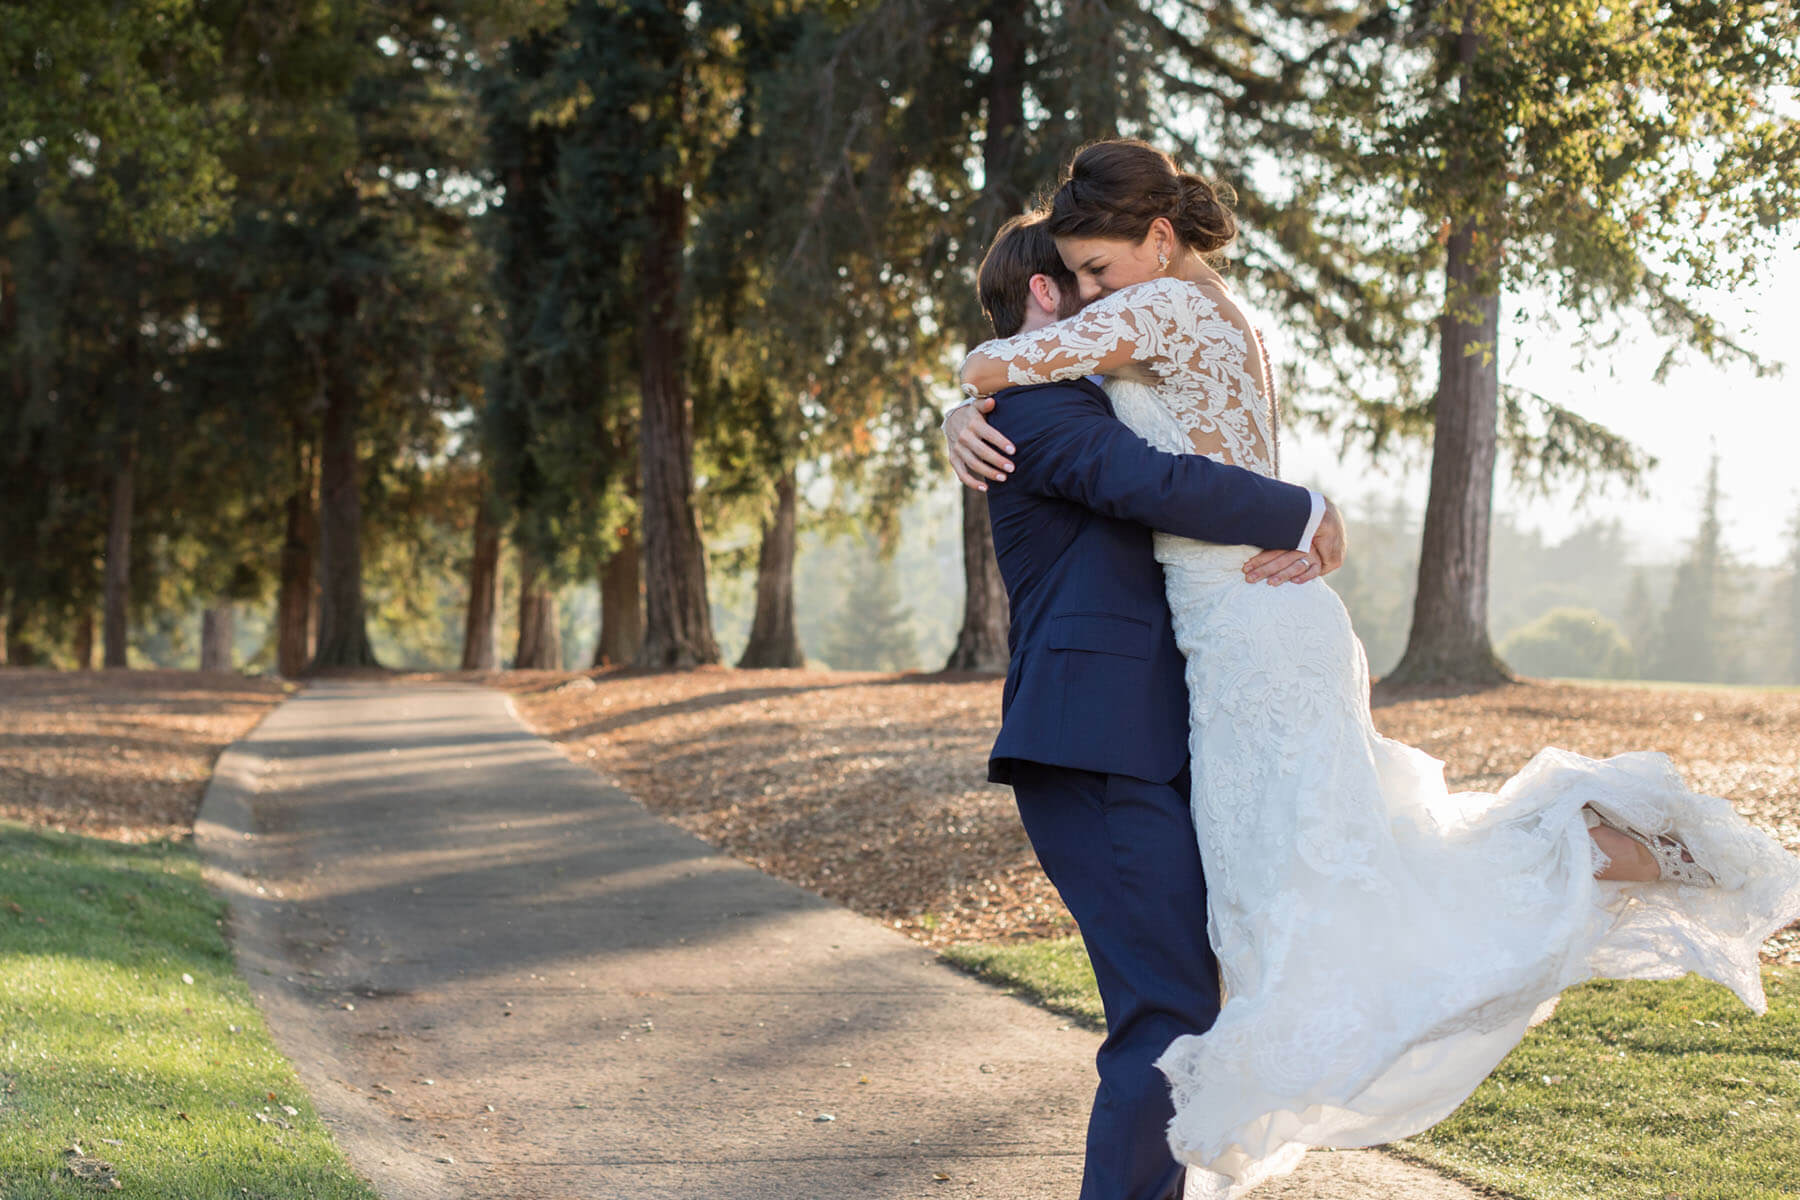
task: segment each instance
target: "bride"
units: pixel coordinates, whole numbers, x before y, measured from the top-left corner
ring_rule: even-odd
[[[1692,971],[1726,985],[1758,1013],[1765,1009],[1757,954],[1766,937],[1800,917],[1800,861],[1739,817],[1725,800],[1690,792],[1665,755],[1640,751],[1600,761],[1547,748],[1496,793],[1448,793],[1440,761],[1377,733],[1370,716],[1366,660],[1343,605],[1310,566],[1295,587],[1246,584],[1242,564],[1254,551],[1155,534],[1191,700],[1192,812],[1206,875],[1208,935],[1221,967],[1224,1004],[1211,1030],[1177,1039],[1157,1062],[1174,1092],[1169,1144],[1189,1169],[1188,1196],[1233,1197],[1294,1166],[1309,1146],[1375,1146],[1419,1131],[1450,1115],[1567,988],[1589,978],[1674,978]],[[1209,186],[1143,142],[1095,143],[1077,157],[1051,205],[1050,230],[1088,305],[1071,319],[978,347],[963,366],[964,391],[982,396],[1013,386],[1105,374],[1118,417],[1159,450],[1202,454],[1273,476],[1275,452],[1269,366],[1248,309],[1204,259],[1235,236],[1233,217]]]

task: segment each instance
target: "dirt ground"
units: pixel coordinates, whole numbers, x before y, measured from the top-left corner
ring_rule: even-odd
[[[486,679],[511,691],[526,720],[572,756],[607,774],[653,809],[736,856],[886,922],[929,944],[1036,937],[1069,930],[1070,919],[1036,864],[1006,788],[985,783],[985,759],[998,718],[1000,682],[991,676],[702,670],[678,674],[514,672]],[[1800,850],[1800,693],[1525,683],[1466,696],[1378,697],[1375,717],[1382,731],[1444,759],[1454,789],[1491,789],[1548,744],[1598,757],[1645,747],[1668,751],[1697,789],[1730,797],[1747,817]],[[1800,963],[1800,930],[1772,942],[1769,955]]]
[[[0,816],[55,829],[134,842],[188,836],[218,753],[256,724],[289,690],[278,681],[222,673],[134,670],[70,672],[0,668]]]
[[[991,676],[706,669],[664,674],[624,671],[422,676],[485,683],[510,691],[527,722],[574,758],[604,773],[657,812],[740,858],[881,920],[928,944],[1037,937],[1070,930],[1070,918],[1037,866],[1006,788],[985,783],[985,759],[997,722],[1001,681]],[[286,694],[280,681],[169,671],[56,672],[0,669],[0,817],[132,841],[188,835],[214,759]],[[1525,683],[1467,696],[1377,697],[1375,717],[1382,730],[1446,760],[1452,788],[1492,789],[1546,744],[1600,757],[1632,748],[1669,751],[1695,788],[1731,798],[1747,817],[1800,850],[1800,694],[1705,688],[1613,687]],[[1800,928],[1772,942],[1770,956],[1800,964]]]

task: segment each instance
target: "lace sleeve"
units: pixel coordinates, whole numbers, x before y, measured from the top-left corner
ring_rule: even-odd
[[[1129,369],[1149,376],[1156,399],[1186,434],[1191,451],[1272,474],[1273,439],[1264,359],[1245,314],[1232,300],[1218,301],[1201,286],[1164,277],[1114,292],[1068,319],[1025,334],[983,344],[964,363],[964,380],[976,391],[987,394],[1011,386],[1063,381],[1094,373],[1117,375]]]
[[[1186,363],[1194,352],[1194,305],[1212,305],[1196,290],[1173,278],[1154,280],[1117,291],[1089,305],[1074,316],[1028,333],[983,343],[966,359],[963,376],[985,394],[1009,386],[1065,381],[1097,373],[1106,374],[1137,362],[1162,377]]]

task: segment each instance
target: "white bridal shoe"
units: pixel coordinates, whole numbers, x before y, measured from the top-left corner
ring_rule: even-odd
[[[1604,825],[1625,835],[1646,848],[1658,864],[1660,882],[1673,882],[1696,887],[1717,887],[1717,879],[1696,862],[1687,846],[1670,835],[1649,833],[1636,827],[1616,813],[1607,811],[1592,801],[1583,806],[1590,828],[1597,824]]]

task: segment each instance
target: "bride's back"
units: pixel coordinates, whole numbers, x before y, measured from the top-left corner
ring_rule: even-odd
[[[1141,309],[1145,324],[1154,324],[1160,333],[1153,350],[1142,357],[1149,389],[1181,434],[1182,444],[1174,445],[1167,436],[1153,440],[1160,448],[1203,455],[1271,475],[1275,473],[1273,400],[1270,369],[1261,336],[1241,302],[1220,284],[1166,279],[1122,291],[1107,299]]]

